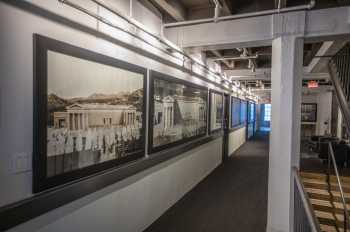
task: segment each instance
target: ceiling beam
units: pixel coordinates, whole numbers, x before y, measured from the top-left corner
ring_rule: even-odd
[[[177,1],[156,0],[155,0],[151,0],[153,4],[154,4],[169,15],[174,19],[177,21],[185,21],[186,19],[186,9]]]
[[[156,15],[161,18],[162,16],[161,12],[148,0],[138,0],[141,4]]]
[[[271,41],[278,36],[286,35],[303,36],[306,42],[332,40],[350,38],[350,24],[349,17],[350,7],[337,7],[335,8],[319,9],[308,11],[303,11],[282,13],[276,17],[271,17],[271,15],[260,15],[255,17],[253,13],[233,17],[219,22],[219,27],[212,19],[187,21],[186,23],[178,24],[165,24],[164,33],[167,38],[175,43],[181,40],[181,47],[200,47],[203,49],[209,48],[215,51],[221,47],[232,48],[245,46],[246,47],[262,46],[271,45]],[[288,24],[284,23],[288,18]],[[300,19],[305,17],[305,21]],[[271,25],[281,25],[275,27]],[[237,17],[243,17],[238,19]]]
[[[329,41],[323,42],[322,46],[319,49],[315,55],[320,57],[314,57],[308,65],[306,68],[305,66],[306,72],[312,73],[310,72],[317,72],[324,71],[327,66],[329,60],[330,59],[326,57],[322,58],[319,58],[323,56],[328,56],[336,54],[344,45],[348,40],[343,40],[339,41],[338,40],[334,41]]]

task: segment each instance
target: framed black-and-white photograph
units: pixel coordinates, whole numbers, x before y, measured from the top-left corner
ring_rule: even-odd
[[[301,108],[301,121],[304,122],[316,122],[317,120],[317,104],[315,103],[302,103]]]
[[[145,112],[146,76],[147,72],[144,68],[55,40],[38,35],[34,35],[34,79],[34,171],[34,193],[53,187],[112,168],[144,156],[145,138]]]
[[[149,151],[151,153],[195,139],[206,135],[207,129],[208,95],[208,89],[155,71],[151,71],[150,80],[150,106]]]
[[[240,126],[241,122],[240,123],[241,117],[241,100],[239,98],[235,97],[232,96],[231,99],[231,128],[235,128],[239,126]]]
[[[222,130],[223,126],[223,94],[219,92],[210,89],[209,100],[210,111],[209,116],[209,132],[211,133],[216,132]]]
[[[240,118],[240,124],[246,125],[248,117],[247,118],[248,112],[248,105],[246,100],[241,100],[240,107],[241,107]]]

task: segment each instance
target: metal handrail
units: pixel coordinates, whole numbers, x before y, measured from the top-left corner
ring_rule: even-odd
[[[347,102],[346,97],[343,90],[342,91],[342,86],[340,81],[336,74],[336,71],[333,69],[334,61],[330,61],[328,64],[328,69],[330,77],[331,80],[334,87],[335,93],[336,98],[341,110],[342,115],[344,119],[346,125],[346,129],[349,134],[350,134],[350,109]]]
[[[301,180],[298,169],[295,167],[293,167],[292,170],[293,179],[295,180],[295,183],[304,208],[307,219],[308,222],[312,232],[321,232],[320,224],[312,208],[310,200],[304,187]]]
[[[328,154],[328,165],[327,180],[329,188],[329,192],[331,193],[330,176],[331,163],[331,159],[332,159],[333,167],[335,172],[340,193],[342,201],[344,212],[344,231],[347,231],[348,228],[350,228],[349,223],[349,214],[346,203],[345,196],[341,182],[335,158],[333,149],[332,144],[331,142],[328,142],[329,151]]]

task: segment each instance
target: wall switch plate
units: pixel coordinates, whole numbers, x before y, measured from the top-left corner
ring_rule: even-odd
[[[31,162],[30,157],[28,153],[22,152],[23,153],[18,153],[14,154],[12,161],[12,172],[15,174],[20,173],[27,172],[31,170]]]

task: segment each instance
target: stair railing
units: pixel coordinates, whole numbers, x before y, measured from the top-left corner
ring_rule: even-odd
[[[350,89],[348,95],[346,95],[345,87],[344,86],[347,82],[350,87],[350,79],[350,74],[344,71],[339,71],[339,68],[343,68],[342,61],[340,61],[340,57],[335,57],[328,63],[328,67],[331,80],[334,87],[335,93],[336,98],[340,108],[346,126],[346,130],[350,136],[350,109],[347,101],[350,96]],[[343,73],[347,73],[347,76],[342,76],[346,74]],[[348,61],[350,64],[350,59]],[[345,57],[344,54],[342,57]],[[338,74],[339,72],[339,76],[338,78]]]
[[[328,145],[329,149],[328,156],[328,160],[327,179],[329,193],[333,196],[332,191],[331,181],[330,177],[331,173],[331,168],[332,166],[337,180],[337,186],[339,190],[343,207],[344,225],[344,231],[347,231],[347,229],[350,229],[349,220],[349,214],[346,201],[345,196],[342,185],[337,166],[336,162],[332,145],[332,142],[329,142]],[[333,165],[330,164],[332,163]]]
[[[347,133],[350,135],[350,109],[349,105],[350,95],[350,45],[346,44],[340,51],[331,58],[328,64],[328,69],[331,80],[333,85],[336,98],[342,114]],[[336,175],[337,183],[341,195],[344,212],[344,231],[350,230],[349,219],[349,213],[347,207],[346,201],[336,162],[333,149],[331,141],[330,143],[329,141],[328,164],[327,179],[328,183],[328,187],[332,197],[330,178],[331,170],[332,166]]]
[[[294,182],[294,232],[321,232],[320,224],[312,209],[310,201],[302,183],[300,175],[298,170],[294,167],[292,171]]]

